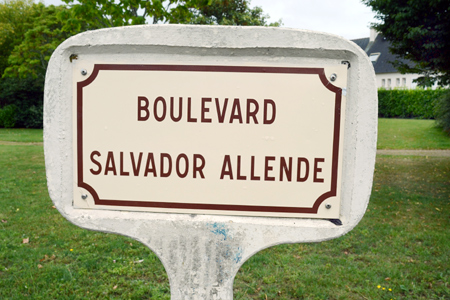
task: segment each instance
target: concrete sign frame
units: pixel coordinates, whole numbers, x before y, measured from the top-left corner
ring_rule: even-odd
[[[367,207],[371,191],[376,151],[377,119],[377,91],[373,67],[366,54],[355,44],[337,36],[309,31],[278,28],[167,25],[149,25],[106,29],[82,33],[67,40],[56,49],[50,60],[46,77],[44,115],[44,150],[49,194],[56,207],[64,217],[74,224],[83,228],[126,235],[144,243],[159,257],[167,272],[170,282],[172,299],[232,299],[234,277],[242,264],[255,253],[270,246],[287,243],[319,242],[339,237],[354,228],[362,218]],[[74,108],[73,101],[75,72],[92,72],[83,65],[83,61],[94,61],[98,64],[116,64],[126,62],[130,64],[144,65],[155,64],[161,65],[173,63],[174,59],[182,65],[268,66],[275,67],[316,67],[320,65],[347,65],[347,86],[343,90],[346,100],[343,128],[341,198],[339,216],[342,225],[338,226],[326,219],[279,217],[237,216],[202,214],[189,214],[80,208],[74,206],[74,147]],[[326,74],[328,79],[334,74]]]

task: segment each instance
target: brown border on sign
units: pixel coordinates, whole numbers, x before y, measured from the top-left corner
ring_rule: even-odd
[[[77,159],[78,187],[83,188],[90,192],[94,199],[94,205],[109,206],[154,208],[209,210],[255,212],[294,213],[317,214],[320,204],[328,198],[336,196],[337,190],[339,151],[341,116],[342,89],[337,87],[330,83],[326,77],[324,68],[268,67],[236,66],[196,65],[163,65],[107,64],[95,64],[92,74],[86,80],[77,83]],[[318,75],[323,85],[329,90],[336,94],[335,101],[334,126],[333,139],[331,181],[330,190],[318,197],[314,203],[313,207],[292,207],[270,206],[235,205],[221,204],[184,203],[168,202],[140,201],[126,200],[100,199],[95,189],[83,181],[83,88],[92,83],[96,78],[101,70],[120,71],[179,71],[202,72],[223,72],[246,73],[266,73],[289,74],[305,74]]]

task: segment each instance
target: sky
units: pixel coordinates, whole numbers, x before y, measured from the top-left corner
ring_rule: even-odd
[[[377,22],[374,18],[375,14],[359,0],[257,0],[251,0],[250,7],[261,6],[264,12],[270,16],[269,22],[274,22],[282,19],[283,25],[282,27],[312,30],[334,34],[350,39],[369,37],[370,23]],[[59,0],[44,0],[45,4],[50,5],[50,4],[57,5],[64,4]]]
[[[251,7],[258,6],[262,7],[264,12],[270,16],[270,23],[282,19],[283,25],[282,27],[312,30],[335,34],[348,39],[353,39],[369,37],[370,29],[370,23],[377,22],[374,18],[375,14],[366,6],[359,0],[280,0],[276,1],[272,0],[251,0]]]

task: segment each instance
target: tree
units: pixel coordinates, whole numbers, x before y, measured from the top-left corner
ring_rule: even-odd
[[[5,12],[7,4],[11,7],[27,7],[17,15],[17,11],[9,10],[9,17],[5,18],[8,14],[0,14],[3,28],[8,28],[10,34],[0,45],[0,49],[4,50],[5,55],[1,57],[4,64],[1,70],[3,76],[0,80],[0,109],[9,112],[9,122],[3,126],[9,126],[14,125],[19,127],[36,128],[42,128],[43,94],[45,73],[50,56],[56,47],[63,41],[72,35],[84,29],[79,26],[70,26],[74,17],[62,18],[61,14],[69,9],[62,6],[46,6],[42,3],[36,3],[16,0],[6,2],[5,6],[0,6],[0,12]],[[63,30],[64,26],[71,30]]]
[[[71,18],[69,10],[63,6],[46,6],[42,3],[38,3],[32,5],[32,19],[31,26],[25,33],[20,44],[15,46],[8,59],[8,66],[4,72],[4,77],[19,77],[24,78],[29,76],[43,80],[45,78],[45,74],[50,56],[59,44],[69,37],[81,31],[86,28],[77,26],[82,23],[78,23],[74,26],[71,26],[74,17]]]
[[[391,44],[391,52],[403,58],[413,61],[415,65],[411,67],[404,63],[397,61],[393,63],[401,73],[416,73],[424,75],[417,80],[419,84],[425,86],[429,86],[437,81],[439,85],[444,86],[450,84],[450,2],[447,0],[404,0],[400,1],[386,0],[363,0],[364,3],[377,13],[376,18],[382,22],[378,24],[374,24],[375,29],[382,33]]]
[[[268,15],[264,15],[261,7],[249,8],[250,1],[246,0],[145,0],[121,0],[117,1],[111,0],[62,0],[71,7],[77,17],[88,23],[91,29],[107,27],[123,26],[150,23],[154,24],[161,23],[196,24],[235,25],[251,25],[262,26],[267,25]],[[280,26],[281,21],[269,25],[274,26]]]
[[[5,78],[4,73],[6,69],[10,66],[10,58],[19,45],[24,41],[26,33],[33,28],[34,18],[36,17],[35,4],[32,0],[5,0],[0,2],[0,110],[2,110],[3,122],[2,126],[9,127],[13,126],[28,127],[42,127],[42,108],[43,80],[37,80],[30,77],[24,79],[14,78]]]
[[[155,24],[160,22],[165,23],[187,23],[191,16],[191,10],[196,8],[197,6],[206,4],[208,0],[121,0],[117,1],[111,0],[62,0],[71,7],[77,17],[88,23],[92,29],[99,28],[134,25],[150,23]]]
[[[0,0],[0,26],[0,108],[9,107],[14,114],[16,126],[27,127],[42,127],[42,98],[45,75],[50,56],[59,44],[71,36],[83,31],[109,27],[151,23],[220,24],[225,25],[267,25],[267,17],[260,8],[249,9],[247,0],[77,0],[64,0],[68,6],[46,6],[42,3],[35,3],[31,0]]]
[[[15,46],[19,45],[23,39],[26,31],[32,27],[33,9],[33,0],[22,0],[10,1],[4,0],[0,2],[0,79],[8,64],[8,58]]]
[[[199,5],[198,9],[193,14],[195,15],[189,23],[196,24],[221,25],[233,25],[256,26],[281,26],[281,20],[275,23],[267,24],[269,16],[264,14],[261,7],[249,8],[250,1],[244,0],[212,0],[208,3],[204,3],[203,5]]]

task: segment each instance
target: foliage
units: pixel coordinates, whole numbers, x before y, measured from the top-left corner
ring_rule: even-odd
[[[0,107],[11,104],[13,104],[18,108],[15,112],[15,126],[29,128],[42,128],[43,110],[43,95],[45,74],[49,59],[54,50],[59,44],[70,36],[86,28],[74,22],[75,17],[71,15],[68,9],[62,6],[55,7],[54,5],[46,6],[42,3],[33,3],[28,6],[27,12],[30,18],[27,22],[26,26],[22,23],[22,27],[27,28],[20,38],[20,42],[15,45],[13,50],[8,55],[8,64],[3,73],[3,77],[0,81]],[[22,2],[19,0],[7,2],[9,3]]]
[[[372,8],[377,13],[376,17],[382,22],[378,24],[374,24],[374,27],[386,37],[392,43],[391,52],[403,58],[413,61],[416,65],[412,67],[398,61],[394,64],[403,73],[417,73],[423,75],[419,80],[419,84],[426,86],[430,86],[435,80],[442,86],[450,85],[450,6],[448,0],[430,0],[426,1],[420,0],[397,1],[387,0],[363,0],[364,3]]]
[[[195,24],[222,25],[267,26],[265,25],[274,26],[281,26],[281,20],[275,23],[267,24],[269,16],[264,14],[261,7],[250,8],[249,5],[250,2],[246,0],[212,0],[202,5],[194,12],[194,16],[190,23]]]
[[[378,118],[378,134],[377,149],[407,149],[411,150],[428,149],[450,149],[450,137],[439,128],[436,125],[434,120],[401,119],[391,118],[393,119]]]
[[[0,76],[0,108],[13,103],[17,108],[14,115],[15,126],[30,128],[42,128],[43,87],[46,70],[51,55],[58,45],[69,37],[83,31],[107,27],[133,25],[146,23],[148,19],[152,19],[151,23],[195,23],[194,18],[198,21],[209,19],[208,23],[214,23],[213,18],[218,15],[221,7],[223,15],[220,19],[221,24],[248,25],[266,25],[267,16],[263,14],[260,8],[249,9],[246,1],[240,0],[221,1],[217,0],[171,0],[167,1],[153,0],[99,0],[95,1],[87,0],[63,0],[71,7],[61,6],[46,6],[42,3],[35,3],[31,0],[4,0],[0,4]],[[208,13],[207,17],[203,17],[202,13]],[[231,11],[240,8],[238,12]],[[8,122],[8,127],[13,123]],[[238,3],[238,7],[232,3]]]
[[[155,0],[122,0],[118,1],[108,0],[98,0],[94,1],[90,0],[62,0],[69,5],[76,16],[80,18],[79,20],[83,22],[87,22],[87,26],[92,29],[132,25],[146,24],[148,19],[153,25],[159,22],[166,23],[186,23],[190,19],[191,9],[195,9],[198,3],[205,3],[209,0],[171,0],[167,1]]]
[[[12,128],[15,127],[16,121],[16,114],[17,108],[16,106],[12,104],[13,105],[8,105],[0,109],[0,127],[8,128]]]
[[[73,35],[83,31],[108,27],[144,24],[152,17],[152,23],[162,22],[167,23],[189,23],[235,25],[267,25],[268,16],[263,14],[262,8],[257,7],[250,10],[247,0],[172,0],[168,1],[152,0],[124,0],[120,1],[106,0],[93,1],[89,0],[64,0],[71,8],[63,6],[46,6],[42,3],[34,3],[30,0],[14,0],[0,6],[0,31],[3,27],[6,34],[2,45],[0,40],[0,50],[3,54],[3,62],[0,60],[0,68],[2,63],[5,70],[2,74],[7,77],[23,77],[44,78],[48,62],[52,53],[61,42]],[[28,17],[24,19],[13,13],[15,10],[23,12]],[[14,38],[14,43],[6,42]],[[11,14],[15,19],[8,18]],[[15,27],[21,29],[16,31]]]
[[[15,111],[15,127],[36,128],[42,128],[43,106],[43,79],[39,80],[28,77],[24,78],[3,78],[0,82],[0,103],[4,106],[13,105],[17,108]]]
[[[84,29],[84,26],[73,26],[73,22],[74,18],[71,18],[68,9],[62,6],[46,6],[41,3],[32,5],[33,13],[32,28],[28,29],[24,35],[22,42],[14,48],[9,57],[8,62],[8,66],[4,72],[4,76],[9,77],[19,77],[23,78],[28,76],[45,79],[45,74],[50,56],[59,44],[72,35]]]
[[[31,28],[32,28],[33,12],[33,0],[2,0],[0,3],[0,78],[4,71],[8,65],[8,58],[14,47],[20,44],[25,36],[25,32]]]
[[[442,127],[446,133],[447,132],[450,136],[450,90],[447,90],[438,100],[437,102],[435,111],[436,119],[438,126]]]
[[[92,29],[99,28],[131,25],[144,24],[149,20],[151,24],[163,23],[200,24],[233,25],[249,25],[262,26],[267,25],[268,15],[263,14],[263,10],[260,7],[250,8],[248,0],[171,0],[167,1],[153,0],[123,0],[119,1],[107,0],[82,0],[78,1],[72,0],[62,0],[71,7],[75,15],[79,17],[83,22],[87,22],[87,26]],[[269,25],[274,26],[279,26],[281,21]]]
[[[432,90],[428,89],[413,89],[415,90],[399,89],[390,90],[382,89],[378,89],[378,111],[379,117],[388,118],[407,118],[430,119],[434,118],[435,114],[434,108],[436,100],[446,91],[443,89]]]

